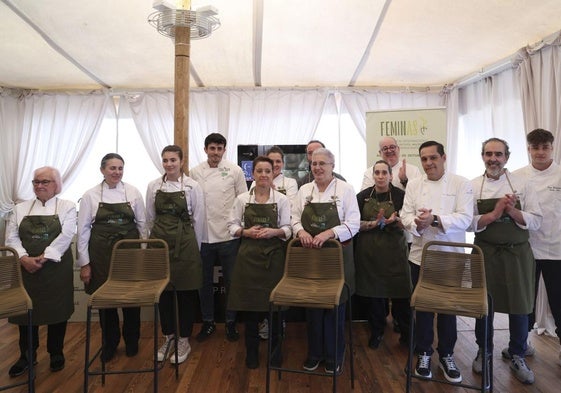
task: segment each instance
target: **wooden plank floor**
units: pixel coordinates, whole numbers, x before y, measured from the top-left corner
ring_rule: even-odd
[[[216,333],[205,343],[192,342],[192,352],[188,359],[180,368],[180,379],[175,381],[173,368],[167,363],[159,375],[160,393],[227,393],[258,393],[265,392],[266,371],[264,366],[266,355],[266,340],[260,345],[261,367],[256,370],[248,370],[244,365],[245,351],[243,339],[234,343],[225,340],[223,325],[219,325]],[[405,392],[405,378],[403,370],[407,354],[406,348],[398,344],[398,335],[392,332],[389,324],[383,342],[378,350],[370,350],[367,345],[369,333],[366,323],[353,323],[355,342],[355,393],[378,392]],[[558,363],[559,344],[556,338],[531,334],[531,339],[537,351],[537,355],[527,361],[536,374],[535,385],[526,386],[520,383],[512,376],[507,363],[500,358],[500,351],[508,341],[507,319],[497,313],[494,357],[495,361],[495,392],[523,393],[530,392],[542,392],[551,393],[561,391],[561,368]],[[77,393],[83,391],[83,370],[85,339],[85,323],[69,323],[65,344],[66,368],[56,374],[49,371],[49,357],[46,351],[46,329],[40,328],[40,347],[38,353],[36,388],[37,393]],[[105,387],[101,386],[101,377],[92,377],[89,386],[89,393],[153,392],[152,374],[130,374],[117,376],[108,376]],[[476,352],[473,330],[473,319],[458,318],[458,342],[456,346],[456,360],[467,383],[478,383],[479,379],[471,370],[471,362]],[[331,391],[331,379],[298,374],[284,374],[279,382],[274,374],[271,393],[314,393]],[[13,381],[6,373],[19,355],[17,347],[17,329],[3,320],[0,324],[0,385]],[[300,367],[306,352],[305,328],[303,323],[288,323],[283,366]],[[142,325],[140,354],[133,358],[126,358],[122,343],[115,359],[108,364],[110,368],[149,366],[151,357],[151,342],[152,323],[146,322]],[[441,392],[466,392],[470,390],[447,385],[414,380],[413,391],[426,393]],[[351,392],[348,361],[338,383],[338,392]],[[99,345],[99,328],[95,322],[93,345]],[[437,359],[436,354],[433,358],[433,375],[442,375],[436,365]],[[25,388],[9,390],[15,392],[26,392]]]

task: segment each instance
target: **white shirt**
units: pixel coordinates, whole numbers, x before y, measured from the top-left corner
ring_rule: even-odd
[[[228,241],[233,239],[228,230],[227,225],[229,217],[229,213],[236,197],[241,194],[248,191],[244,174],[241,168],[232,162],[222,159],[217,168],[211,168],[206,160],[190,171],[190,176],[199,183],[203,191],[206,209],[205,208],[206,215],[201,241],[204,243],[215,243]]]
[[[274,190],[282,189],[286,190],[286,195],[292,205],[295,196],[298,192],[298,188],[297,181],[294,179],[289,177],[285,177],[282,173],[273,179]],[[254,180],[250,187],[251,190],[256,185]]]
[[[334,177],[324,192],[320,193],[315,180],[310,183],[302,185],[295,198],[292,209],[292,222],[293,232],[296,236],[300,230],[304,229],[301,223],[301,216],[307,202],[318,203],[332,202],[335,197],[338,214],[341,224],[330,229],[334,231],[338,239],[342,242],[349,240],[358,232],[360,225],[360,213],[355,193],[353,187],[348,183]]]
[[[138,189],[132,185],[121,182],[117,184],[115,188],[110,188],[105,181],[104,181],[85,192],[80,201],[78,216],[77,245],[77,250],[78,254],[77,265],[81,267],[89,264],[90,262],[88,247],[90,239],[92,225],[95,221],[98,208],[100,202],[111,203],[121,203],[130,202],[135,218],[136,226],[142,239],[147,237],[146,218],[144,203],[142,196]],[[100,191],[103,186],[103,195]]]
[[[290,216],[291,212],[291,207],[288,197],[277,191],[271,189],[268,200],[264,203],[270,204],[273,203],[277,203],[278,212],[277,227],[283,230],[285,234],[284,240],[289,239],[292,233]],[[228,223],[229,234],[234,237],[236,233],[239,229],[244,228],[243,216],[245,209],[246,203],[256,203],[253,195],[250,196],[250,192],[245,192],[237,197],[230,212],[230,217]]]
[[[164,180],[160,177],[150,182],[147,187],[146,198],[146,216],[148,229],[150,232],[156,219],[155,202],[156,192],[160,190],[163,192],[173,192],[184,191],[187,208],[189,214],[192,221],[193,228],[196,235],[197,242],[200,250],[201,240],[201,235],[204,229],[205,213],[205,208],[203,192],[199,184],[190,177],[183,174],[177,181]]]
[[[506,172],[496,180],[483,175],[475,178],[471,181],[474,193],[474,211],[472,227],[474,232],[480,232],[486,229],[487,226],[477,229],[477,224],[481,216],[477,210],[477,199],[485,199],[500,198],[506,195],[515,193],[520,201],[521,205],[521,212],[526,225],[522,225],[515,223],[522,229],[527,229],[531,231],[539,229],[542,221],[542,214],[537,195],[532,186],[524,177],[508,172],[508,178]]]
[[[402,166],[402,160],[398,160],[398,162],[392,168],[392,184],[396,187],[405,190],[405,187],[401,183],[399,177],[399,170]],[[369,187],[374,186],[373,174],[373,170],[374,166],[371,166],[364,172],[362,185],[361,187],[361,191]],[[410,181],[422,175],[418,167],[408,163],[406,163],[406,173],[408,181]]]
[[[471,184],[466,178],[446,172],[438,181],[431,181],[424,175],[409,181],[407,187],[403,207],[400,214],[403,224],[413,235],[413,240],[408,260],[420,266],[423,246],[429,241],[434,240],[465,243],[465,232],[470,226],[473,215],[473,194]],[[418,214],[420,208],[432,209],[432,214],[438,216],[442,227],[429,227],[419,232],[414,221]],[[455,251],[458,249],[449,249]]]
[[[15,249],[20,257],[29,256],[27,251],[23,246],[19,234],[19,226],[24,217],[28,215],[47,216],[57,214],[62,228],[61,232],[44,251],[44,257],[55,262],[60,262],[62,256],[70,246],[73,238],[76,232],[76,208],[74,202],[53,197],[46,202],[44,206],[40,200],[36,199],[23,202],[16,205],[8,220],[6,231],[6,245]]]
[[[543,215],[543,219],[539,229],[529,232],[529,241],[536,259],[555,260],[561,260],[561,242],[559,238],[559,230],[561,223],[561,167],[553,161],[550,166],[544,170],[535,169],[531,164],[514,172],[513,174],[522,177],[531,184],[531,188],[535,190]]]

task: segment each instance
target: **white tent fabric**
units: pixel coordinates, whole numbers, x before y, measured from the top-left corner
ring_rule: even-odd
[[[108,94],[97,93],[88,95],[46,94],[32,94],[19,99],[0,97],[3,114],[3,132],[6,136],[6,140],[12,148],[4,148],[11,160],[7,160],[0,170],[1,196],[0,204],[3,214],[9,212],[15,203],[29,198],[33,195],[31,183],[34,169],[44,166],[53,166],[60,170],[63,182],[71,182],[80,171],[81,159],[92,140],[96,135],[110,100]]]

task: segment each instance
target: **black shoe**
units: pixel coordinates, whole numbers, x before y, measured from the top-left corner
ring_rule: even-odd
[[[417,364],[415,368],[414,372],[416,376],[429,379],[432,378],[431,363],[431,355],[425,352],[418,354]]]
[[[28,362],[26,357],[21,356],[17,361],[9,370],[9,376],[11,377],[15,377],[19,376],[23,374],[28,370],[29,366]]]
[[[228,341],[235,342],[233,341],[238,341],[240,336],[234,321],[229,321],[231,322],[226,322],[226,336],[228,340]]]
[[[136,340],[135,342],[127,343],[125,348],[127,357],[133,357],[137,355],[139,350],[138,342]]]
[[[278,350],[274,351],[274,352],[271,358],[271,366],[274,367],[281,367],[283,358],[282,353],[279,348]]]
[[[255,369],[259,368],[259,363],[258,350],[248,350],[246,356],[246,361],[245,359],[246,367],[249,369]]]
[[[450,382],[455,383],[459,383],[463,380],[460,372],[455,362],[453,355],[449,354],[450,355],[440,356],[439,366],[442,370],[446,379]]]
[[[304,363],[303,365],[303,369],[308,371],[312,371],[316,370],[321,362],[321,359],[317,359],[307,358]]]
[[[50,356],[50,369],[52,372],[56,372],[61,370],[64,369],[65,365],[65,359],[63,354],[54,354]]]
[[[336,368],[335,366],[335,362],[330,360],[327,360],[325,363],[324,371],[329,374],[333,374],[335,372],[338,376],[341,372],[342,368],[340,364],[337,364]]]
[[[383,337],[383,335],[376,335],[372,334],[369,340],[368,345],[371,349],[377,349],[380,345],[382,341]]]
[[[215,321],[204,321],[201,327],[201,331],[197,334],[196,339],[198,342],[202,342],[209,338],[215,331],[216,330],[216,326],[214,322]]]
[[[116,349],[116,348],[106,346],[102,348],[102,351],[100,356],[100,360],[105,363],[106,363],[113,359],[115,355]]]

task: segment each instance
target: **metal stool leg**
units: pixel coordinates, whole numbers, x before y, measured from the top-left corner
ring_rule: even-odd
[[[413,366],[414,337],[414,322],[415,310],[411,307],[410,314],[409,339],[409,346],[406,370],[407,381],[406,382],[406,392],[409,393],[411,389]]]
[[[86,330],[86,346],[85,351],[84,374],[84,385],[83,389],[84,393],[88,393],[88,380],[89,374],[90,358],[89,360],[90,352],[90,348],[91,326],[91,306],[87,307]]]
[[[28,355],[27,353],[29,366],[28,377],[28,392],[34,392],[34,361],[33,357],[34,353],[32,335],[32,310],[28,310],[28,333],[27,337],[28,345]]]
[[[349,348],[350,362],[351,384],[351,389],[354,389],[354,348],[353,344],[352,323],[352,303],[350,291],[350,288],[346,285],[348,295],[348,299],[349,331]]]

